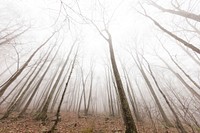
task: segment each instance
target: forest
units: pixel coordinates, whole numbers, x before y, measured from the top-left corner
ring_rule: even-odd
[[[0,133],[200,133],[200,43],[200,1],[196,0],[189,0],[187,1],[177,0],[85,0],[0,0],[0,36]]]

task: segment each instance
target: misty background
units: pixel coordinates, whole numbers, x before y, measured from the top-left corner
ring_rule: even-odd
[[[82,1],[78,0],[14,0],[0,0],[0,83],[1,89],[23,66],[36,50],[39,47],[44,43],[46,43],[43,47],[36,52],[25,68],[20,74],[7,88],[0,98],[1,103],[0,107],[4,112],[18,94],[23,92],[22,86],[25,85],[28,89],[24,96],[25,102],[27,102],[38,83],[42,80],[36,91],[28,107],[29,110],[36,110],[45,101],[45,97],[49,95],[51,90],[56,89],[52,97],[61,98],[61,92],[58,96],[56,92],[63,91],[74,60],[75,60],[74,70],[67,88],[62,106],[62,110],[69,111],[84,111],[86,100],[89,107],[89,112],[93,113],[120,114],[119,100],[111,65],[108,42],[102,36],[108,37],[107,29],[112,36],[113,47],[117,63],[122,81],[127,97],[134,97],[134,101],[138,107],[139,112],[146,118],[145,108],[148,106],[154,116],[160,118],[159,112],[154,99],[148,85],[141,72],[142,67],[164,109],[169,117],[173,119],[173,115],[156,85],[148,68],[148,62],[160,87],[167,97],[169,101],[175,105],[180,114],[185,114],[185,110],[189,109],[199,123],[200,117],[199,111],[200,105],[199,75],[200,59],[199,54],[188,48],[156,26],[151,19],[145,16],[145,12],[166,29],[191,44],[199,48],[199,22],[183,17],[163,11],[158,8],[149,1],[126,0],[86,0]],[[200,14],[199,1],[183,1],[179,0],[165,1],[157,0],[155,3],[167,9],[174,9],[176,6],[182,10],[196,14]],[[114,113],[110,109],[111,103],[113,103]],[[56,103],[52,111],[58,106],[58,99]],[[21,110],[27,103],[21,103]],[[63,67],[68,57],[68,63]],[[76,52],[78,49],[77,58],[75,59]],[[127,88],[131,88],[131,96],[129,91]],[[33,77],[39,69],[37,76]],[[73,46],[72,53],[69,52]],[[47,71],[46,70],[51,62],[52,62]],[[129,99],[129,105],[131,105],[131,100]],[[62,70],[62,75],[58,78]],[[48,51],[50,53],[47,59]],[[49,103],[53,104],[53,100]],[[190,80],[187,75],[192,79]],[[180,66],[179,68],[176,63]],[[197,85],[192,82],[194,81]]]

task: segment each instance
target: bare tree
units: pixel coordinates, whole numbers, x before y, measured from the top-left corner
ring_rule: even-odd
[[[91,70],[91,75],[90,75],[90,87],[89,87],[89,96],[88,95],[87,106],[86,107],[85,115],[88,115],[89,109],[90,108],[90,104],[91,104],[92,90],[93,89],[93,78],[94,78],[94,73],[93,70]],[[91,68],[92,69],[92,68]]]
[[[12,33],[9,33],[2,37],[0,37],[0,46],[4,44],[6,44],[20,36],[26,32],[31,28],[29,27],[22,31],[18,33],[15,32],[18,32],[21,28],[22,30],[22,26],[19,27],[11,32]]]
[[[177,0],[176,3],[177,4],[179,5],[176,5],[172,3],[174,2],[171,2],[172,4],[175,9],[176,10],[168,9],[167,9],[159,5],[155,2],[154,2],[151,0],[150,0],[150,4],[152,5],[158,9],[164,12],[167,12],[171,14],[177,15],[182,17],[187,18],[200,22],[200,16],[196,14],[188,12],[189,11],[185,11],[181,9],[180,10],[180,5],[177,3]]]
[[[182,45],[190,49],[199,54],[200,54],[200,49],[194,45],[179,37],[165,28],[157,21],[147,14],[146,10],[145,10],[141,4],[140,4],[144,12],[145,13],[138,12],[148,18],[153,22],[154,22],[155,25],[164,32],[176,40],[182,44],[184,44]]]
[[[136,52],[137,62],[133,55],[134,54],[130,53],[135,63],[142,75],[144,80],[145,80],[146,83],[156,103],[156,105],[157,105],[162,117],[163,118],[165,123],[167,124],[165,125],[170,127],[174,125],[170,122],[170,121],[165,112],[162,106],[161,105],[161,104],[156,94],[152,85],[152,84],[147,76],[147,74],[145,72],[141,62],[139,58],[139,55],[137,53],[137,49]]]
[[[169,107],[174,116],[176,120],[176,125],[178,129],[179,129],[181,133],[187,133],[187,132],[183,126],[183,125],[174,109],[170,103],[170,102],[166,96],[161,89],[153,73],[150,65],[148,61],[143,57],[143,58],[146,62],[148,66],[148,69],[152,78],[153,78],[154,83],[155,81],[156,86],[161,94],[165,100],[165,101]]]
[[[43,44],[38,47],[28,59],[22,66],[22,67],[13,74],[1,87],[0,93],[0,97],[3,95],[6,90],[15,80],[23,71],[27,66],[34,56],[42,47],[48,43],[50,39],[54,36],[56,32],[54,32]]]
[[[198,92],[191,87],[180,75],[180,74],[175,71],[170,67],[168,63],[159,56],[158,56],[161,61],[162,59],[162,61],[167,67],[180,81],[189,91],[192,95],[194,95],[199,101],[200,99],[200,94],[198,94]]]
[[[55,84],[54,84],[52,89],[49,95],[47,100],[46,101],[44,105],[40,105],[42,106],[43,106],[43,107],[40,113],[39,112],[36,119],[40,119],[45,120],[47,116],[48,107],[49,107],[51,101],[52,101],[54,93],[55,93],[56,89],[61,78],[64,72],[66,66],[68,62],[70,56],[76,43],[76,40],[71,47],[71,48],[66,59],[60,72],[59,75],[56,80]]]
[[[45,70],[41,76],[38,82],[34,88],[34,90],[29,98],[21,112],[20,112],[18,117],[19,117],[23,116],[30,104],[32,100],[36,94],[36,93],[41,85],[42,82],[44,78],[47,74],[50,69],[50,68],[55,60],[56,57],[59,51],[60,47],[62,43],[61,43],[59,47],[57,48],[56,52],[50,62]]]
[[[36,78],[41,71],[50,55],[54,47],[52,47],[48,54],[47,53],[39,60],[38,64],[31,73],[29,77],[27,78],[25,82],[21,87],[14,99],[12,101],[7,110],[1,119],[3,119],[7,118],[10,114],[11,113],[18,107],[23,103],[22,100],[25,102],[26,101],[25,94],[27,94],[27,92],[30,90],[31,86],[34,82]],[[40,66],[39,65],[42,61],[42,59],[46,56],[45,60],[44,61],[38,70],[36,69]],[[33,77],[31,76],[35,73],[35,75]],[[28,95],[29,94],[31,93],[28,93]],[[47,57],[46,55],[47,54]],[[31,78],[32,77],[32,80]]]
[[[56,113],[56,119],[53,125],[49,131],[46,132],[48,133],[53,133],[59,121],[60,116],[60,112],[61,108],[64,98],[65,94],[67,89],[72,75],[75,65],[77,57],[79,47],[78,47],[75,55],[73,61],[70,73],[69,74],[68,78],[65,85],[64,91],[63,91],[61,99]]]
[[[133,110],[133,112],[137,121],[140,122],[142,121],[141,116],[140,116],[136,101],[136,97],[133,91],[132,83],[131,82],[128,74],[125,68],[123,66],[124,75],[126,83],[128,96],[129,96],[130,102],[132,106]]]
[[[115,80],[116,82],[119,95],[121,104],[122,114],[124,122],[126,126],[126,128],[125,132],[128,133],[137,133],[137,131],[135,123],[133,117],[132,117],[130,109],[127,98],[125,94],[125,90],[124,90],[121,78],[119,72],[116,62],[114,50],[113,48],[112,37],[110,33],[107,29],[105,30],[107,34],[108,38],[104,35],[102,33],[97,26],[93,23],[93,24],[99,32],[102,37],[106,40],[109,45],[110,58],[114,75],[115,76]]]

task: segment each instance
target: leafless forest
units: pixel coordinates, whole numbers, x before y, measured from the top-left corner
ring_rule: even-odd
[[[180,0],[126,0],[38,0],[0,0],[0,36],[0,133],[114,133],[200,133],[200,44],[200,1],[196,0],[190,0],[186,1]]]

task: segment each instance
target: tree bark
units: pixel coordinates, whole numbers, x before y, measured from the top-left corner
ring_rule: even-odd
[[[124,122],[126,126],[126,130],[125,133],[137,133],[137,129],[133,118],[131,113],[127,98],[125,94],[125,93],[122,82],[118,69],[116,62],[115,56],[113,48],[112,40],[111,36],[109,32],[107,32],[109,36],[108,40],[107,38],[108,45],[109,43],[110,58],[112,65],[113,72],[115,77],[116,82],[119,95],[121,104],[122,114]]]

